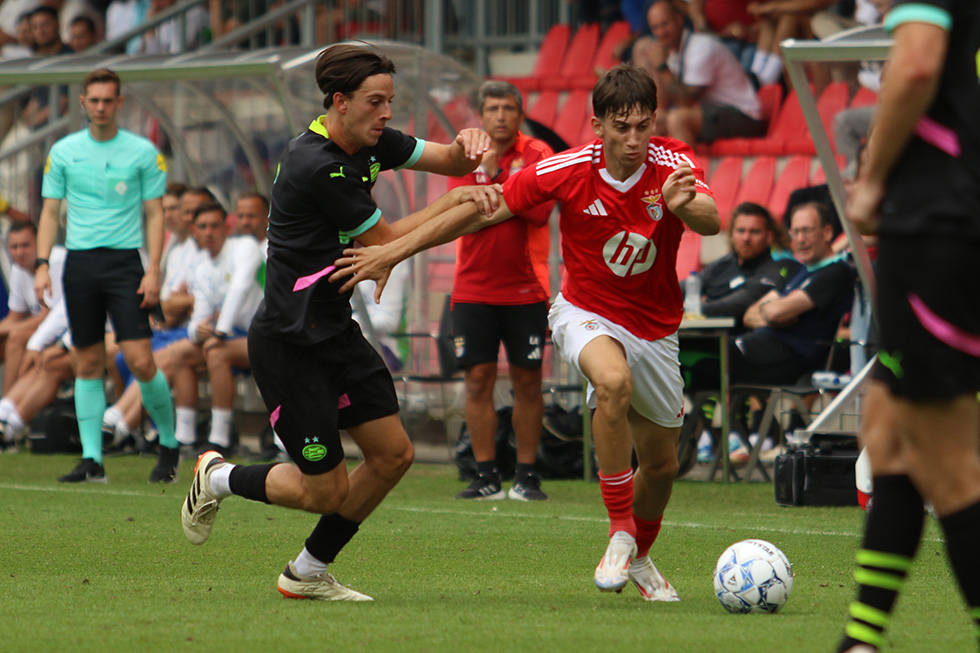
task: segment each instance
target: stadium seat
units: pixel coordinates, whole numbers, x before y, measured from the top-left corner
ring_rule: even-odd
[[[827,183],[826,173],[818,158],[814,157],[813,161],[815,168],[811,176],[811,186],[817,186]],[[846,158],[842,155],[835,155],[835,158],[838,170],[842,170],[846,164]]]
[[[742,181],[734,203],[734,207],[744,202],[753,202],[767,207],[773,189],[776,164],[775,156],[760,156],[754,162]]]
[[[553,77],[556,67],[556,62],[562,62],[570,40],[570,28],[568,24],[556,24],[547,31],[538,51],[538,55],[530,75],[526,77],[510,78],[501,78],[512,83],[520,89],[525,95],[530,92],[540,90],[542,81],[547,78]]]
[[[877,104],[878,100],[878,93],[865,87],[860,87],[851,100],[848,108],[856,108],[866,106],[871,106]]]
[[[787,205],[792,192],[800,188],[806,188],[809,184],[811,157],[799,155],[789,159],[776,180],[768,201],[767,207],[778,222],[782,217],[782,213]]]
[[[721,159],[711,176],[709,182],[721,220],[721,228],[723,232],[727,228],[739,189],[742,169],[742,158],[732,156]]]
[[[827,86],[821,94],[817,102],[817,108],[824,128],[830,141],[831,148],[836,151],[833,133],[833,120],[836,115],[847,108],[850,93],[848,83],[841,80],[841,82],[833,82]]]
[[[582,124],[579,139],[580,145],[594,141],[597,137],[594,132],[592,126],[591,118],[593,114],[590,94],[586,109],[586,118]]]
[[[624,20],[613,23],[601,37],[594,56],[590,70],[586,71],[587,74],[577,76],[571,79],[571,88],[582,88],[591,90],[596,80],[597,71],[606,71],[619,64],[620,60],[613,55],[613,51],[619,43],[630,37],[631,31],[629,23]]]
[[[701,244],[702,239],[701,235],[689,229],[685,229],[682,235],[680,244],[678,249],[675,269],[676,271],[678,280],[686,279],[692,272],[699,272],[701,268],[700,256]]]
[[[767,137],[772,132],[775,122],[775,118],[779,111],[782,101],[783,87],[778,84],[768,84],[761,87],[757,94],[762,110],[763,120],[768,124]],[[748,138],[718,139],[707,148],[709,153],[714,156],[725,156],[730,155],[747,156],[753,153],[752,143],[760,139]]]
[[[527,111],[527,117],[532,120],[552,130],[556,120],[559,92],[554,90],[548,90],[540,92],[536,100]]]
[[[582,139],[583,131],[582,127],[591,113],[591,107],[589,101],[591,91],[581,89],[570,91],[554,122],[553,130],[570,147],[575,147],[584,143]]]
[[[553,61],[549,73],[541,80],[541,90],[569,90],[572,86],[573,80],[580,77],[593,75],[592,66],[599,40],[600,30],[598,23],[587,23],[578,28],[569,45],[555,76]]]
[[[751,153],[757,155],[772,155],[777,156],[789,154],[804,154],[813,155],[815,151],[807,129],[801,106],[795,90],[791,90],[783,102],[766,138],[751,140]]]

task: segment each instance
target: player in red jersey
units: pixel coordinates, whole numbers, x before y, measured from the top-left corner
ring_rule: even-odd
[[[596,586],[603,591],[619,591],[632,579],[646,600],[677,600],[677,594],[651,563],[648,552],[658,533],[677,468],[676,445],[683,414],[676,331],[682,318],[682,301],[675,269],[676,252],[685,225],[700,234],[717,234],[721,223],[711,193],[689,147],[677,140],[652,136],[657,105],[655,83],[639,69],[621,65],[606,72],[593,88],[593,128],[599,139],[589,145],[551,157],[512,176],[504,186],[504,202],[489,222],[493,224],[545,201],[559,200],[561,208],[560,225],[566,276],[549,316],[554,342],[563,356],[590,381],[589,404],[595,406],[592,426],[600,472],[600,488],[610,519],[610,543],[595,573]],[[488,220],[452,216],[435,220],[384,247],[345,251],[333,281],[357,273],[357,279],[378,278],[378,297],[389,267],[418,251],[485,226]],[[630,462],[633,448],[639,462],[635,478]]]
[[[550,244],[548,221],[554,203],[545,202],[504,222],[459,238],[452,294],[453,329],[458,367],[465,370],[466,401],[465,416],[477,465],[477,476],[456,498],[485,499],[547,500],[534,469],[541,434],[544,409],[542,390],[542,353],[548,327],[548,259]],[[548,145],[518,131],[524,115],[521,92],[509,82],[488,81],[480,87],[478,95],[482,127],[491,137],[491,148],[484,154],[479,169],[461,178],[449,178],[449,187],[503,183],[514,173],[554,154]],[[498,425],[493,395],[496,382],[498,353],[502,341],[507,352],[513,395],[513,428],[516,440],[517,461],[513,487],[505,493],[495,458],[495,437]]]

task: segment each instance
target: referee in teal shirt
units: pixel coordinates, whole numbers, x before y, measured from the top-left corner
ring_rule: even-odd
[[[179,458],[170,388],[153,361],[148,311],[159,302],[161,256],[164,224],[162,201],[166,180],[166,161],[150,141],[117,127],[117,113],[123,103],[119,77],[108,69],[98,69],[83,79],[80,101],[89,119],[88,128],[63,138],[52,147],[45,166],[42,193],[44,200],[39,227],[35,287],[39,295],[50,286],[47,258],[58,235],[61,201],[67,200],[66,246],[68,251],[64,274],[64,291],[77,362],[75,405],[83,451],[81,461],[72,472],[58,479],[62,482],[104,482],[101,424],[106,406],[103,381],[105,366],[105,323],[107,313],[126,362],[138,381],[144,406],[159,430],[160,454],[149,480],[153,482],[175,482]],[[143,243],[141,207],[146,213],[146,244],[150,266],[144,271],[139,251]]]

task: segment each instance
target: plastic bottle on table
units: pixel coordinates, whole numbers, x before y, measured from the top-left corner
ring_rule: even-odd
[[[685,315],[701,315],[701,281],[700,277],[696,271],[692,271],[686,281],[683,309]]]

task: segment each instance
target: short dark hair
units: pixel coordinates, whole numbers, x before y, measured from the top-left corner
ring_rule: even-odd
[[[114,83],[116,86],[116,94],[119,95],[121,91],[121,81],[118,75],[114,72],[106,68],[101,68],[92,71],[85,76],[82,81],[82,90],[83,96],[86,92],[88,87],[93,84],[100,83]]]
[[[270,206],[269,198],[262,194],[256,191],[246,191],[241,194],[237,197],[236,202],[241,200],[250,199],[258,199],[263,205],[267,210]]]
[[[772,215],[766,208],[756,203],[750,202],[744,202],[735,207],[732,213],[729,230],[732,231],[734,228],[735,219],[740,216],[745,215],[758,217],[764,220],[766,230],[775,235],[779,233],[779,227]]]
[[[512,96],[515,100],[519,111],[523,114],[524,110],[523,105],[523,100],[521,92],[516,86],[508,82],[500,80],[488,80],[481,85],[478,90],[477,100],[478,110],[482,114],[485,102],[488,97],[498,99],[506,98]]]
[[[793,206],[789,214],[788,222],[791,224],[793,216],[802,209],[809,208],[813,208],[818,215],[820,221],[821,227],[833,227],[834,223],[829,207],[824,203],[816,201],[810,201]]]
[[[348,43],[340,43],[325,48],[317,57],[315,68],[315,79],[319,88],[324,94],[323,107],[328,110],[333,104],[333,95],[338,92],[348,96],[356,91],[367,78],[379,74],[393,75],[395,71],[395,64],[383,54],[371,48]]]
[[[184,191],[180,193],[179,198],[180,198],[187,194],[201,195],[207,198],[205,202],[216,202],[216,199],[213,193],[206,187],[185,187]]]
[[[632,111],[648,109],[652,114],[657,108],[657,88],[650,76],[640,69],[630,64],[620,64],[606,72],[595,84],[592,94],[593,113],[600,120],[610,116],[626,115]]]
[[[58,11],[54,8],[46,5],[42,5],[29,12],[28,17],[32,19],[35,15],[46,14],[51,17],[57,22],[59,19]]]
[[[14,221],[10,226],[8,234],[16,233],[22,231],[29,231],[36,237],[38,232],[37,225],[33,222],[29,220],[25,220],[21,221]]]
[[[177,181],[171,181],[166,184],[165,190],[165,194],[175,196],[179,198],[187,189],[187,186],[181,182]]]
[[[221,215],[223,220],[228,216],[223,206],[217,202],[204,202],[195,209],[192,221],[196,221],[201,214],[212,212],[219,212]]]
[[[70,26],[73,26],[77,24],[84,24],[91,35],[94,37],[96,33],[96,29],[95,24],[93,20],[87,16],[80,15],[77,16],[71,21]]]

